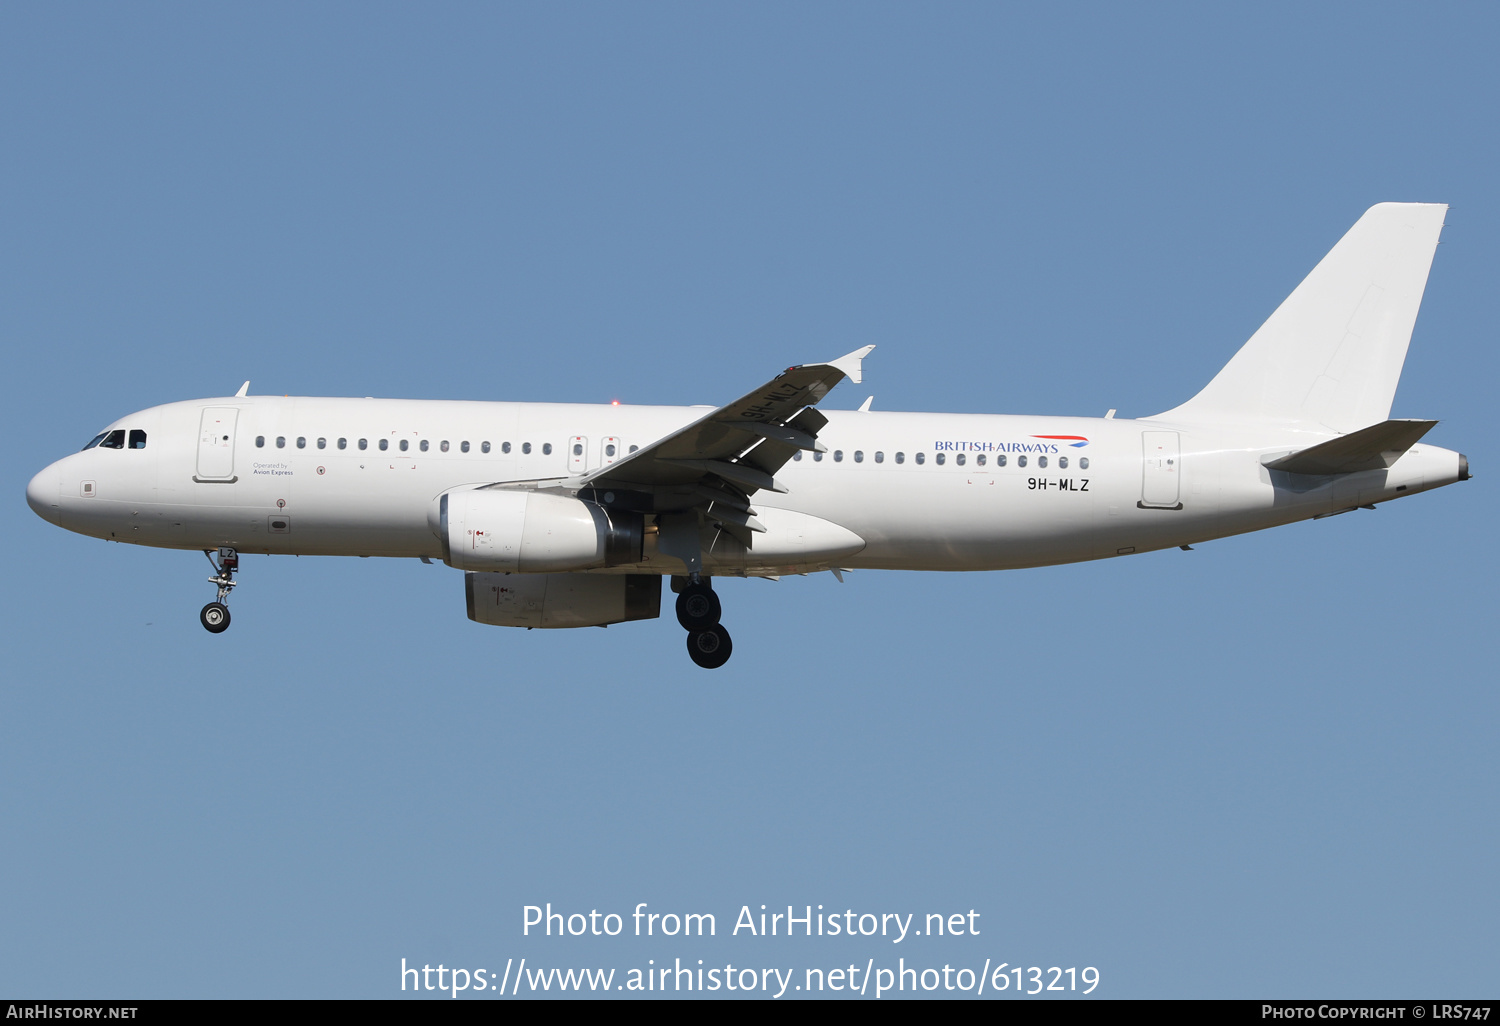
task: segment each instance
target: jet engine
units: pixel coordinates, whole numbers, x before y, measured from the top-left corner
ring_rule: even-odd
[[[542,492],[492,488],[449,491],[440,496],[428,519],[443,545],[445,563],[469,571],[499,571],[513,573],[541,573],[580,570],[632,564],[642,560],[643,526],[642,515],[607,509],[595,503]]]
[[[662,587],[660,575],[559,573],[537,574],[513,574],[489,572],[469,572],[464,576],[469,619],[484,624],[515,627],[560,628],[596,626],[659,617]]]

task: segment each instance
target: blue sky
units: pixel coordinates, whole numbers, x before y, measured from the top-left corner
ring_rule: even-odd
[[[844,964],[1097,966],[1109,997],[1476,996],[1497,989],[1495,585],[1494,283],[1497,273],[1495,10],[1481,5],[447,5],[145,5],[6,5],[0,14],[0,329],[16,432],[0,512],[13,551],[0,590],[6,665],[0,719],[0,991],[11,996],[399,997],[399,961],[502,970],[504,963],[631,968],[670,960],[804,969]],[[875,574],[723,585],[736,657],[712,675],[690,666],[672,618],[599,630],[514,632],[469,623],[457,570],[382,560],[246,558],[231,632],[213,638],[195,620],[210,593],[203,556],[103,544],[49,527],[23,504],[26,479],[116,417],[157,403],[234,392],[486,399],[721,404],[784,368],[877,343],[862,386],[842,385],[828,406],[965,412],[1151,415],[1196,392],[1369,205],[1388,199],[1452,204],[1392,415],[1442,418],[1430,440],[1469,454],[1474,481],[1354,515],[1125,560],[1001,574]],[[980,936],[888,940],[725,936],[742,904],[883,913],[980,912]],[[713,912],[715,939],[523,938],[521,908],[549,901],[564,910]]]

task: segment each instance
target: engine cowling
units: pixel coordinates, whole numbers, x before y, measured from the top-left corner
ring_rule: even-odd
[[[543,573],[601,568],[636,563],[642,559],[643,521],[641,515],[609,510],[593,502],[541,492],[498,489],[453,490],[440,496],[429,519],[443,546],[445,563],[469,571],[498,571],[512,573]]]
[[[470,572],[464,575],[469,618],[481,624],[535,628],[564,628],[594,626],[659,617],[662,588],[660,575],[563,573],[513,574],[490,572]]]

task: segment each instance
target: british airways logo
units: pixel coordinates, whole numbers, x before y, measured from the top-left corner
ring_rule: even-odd
[[[989,441],[935,441],[935,451],[970,452],[1041,453],[1058,453],[1063,446],[1078,448],[1089,445],[1089,440],[1086,436],[1072,435],[1031,435],[1036,441],[997,442]]]

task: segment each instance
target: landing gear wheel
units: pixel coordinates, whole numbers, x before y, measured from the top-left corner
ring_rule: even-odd
[[[687,645],[690,657],[698,666],[711,669],[720,667],[728,660],[732,652],[732,643],[729,633],[722,625],[716,624],[707,629],[690,631],[687,638]]]
[[[709,585],[700,583],[694,583],[686,586],[678,596],[676,602],[676,614],[682,627],[691,632],[702,632],[718,624],[722,613],[721,601]]]
[[[209,583],[216,585],[218,589],[217,600],[204,606],[200,612],[200,621],[206,630],[215,634],[224,632],[230,624],[230,614],[225,602],[236,583],[233,578],[238,569],[238,554],[234,548],[222,547],[217,550],[217,561],[212,551],[206,549],[204,553],[215,570],[215,576],[209,579]]]
[[[221,633],[229,627],[230,621],[230,613],[227,606],[219,602],[211,602],[203,607],[200,613],[200,620],[205,629],[212,633]]]

